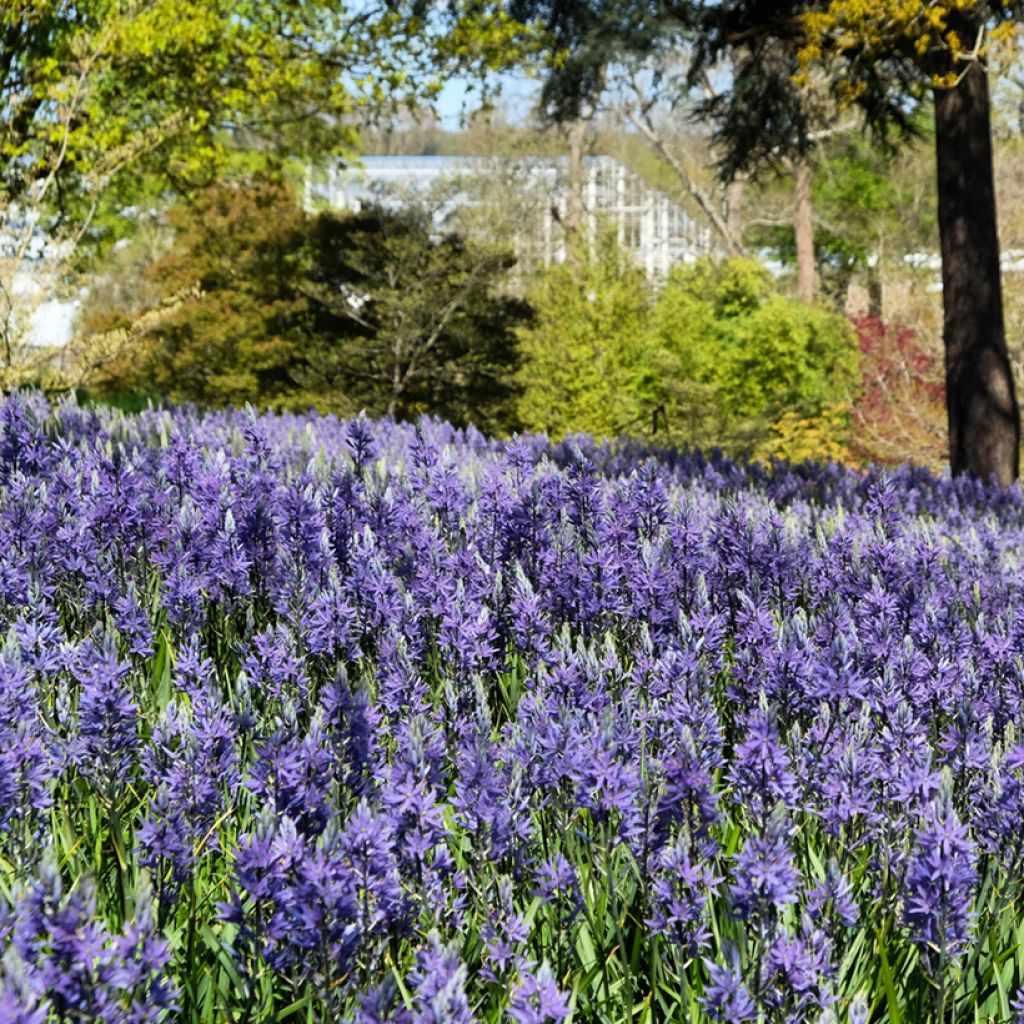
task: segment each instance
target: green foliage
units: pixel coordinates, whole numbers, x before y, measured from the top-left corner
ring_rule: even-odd
[[[674,444],[713,446],[747,456],[839,457],[848,421],[848,411],[858,379],[858,352],[854,335],[845,318],[774,294],[769,273],[756,261],[739,259],[677,267],[657,294],[650,296],[640,275],[610,240],[582,270],[578,278],[564,266],[549,272],[531,298],[537,312],[536,322],[523,332],[523,396],[519,406],[524,425],[559,436],[578,430],[606,436],[647,433]]]
[[[655,310],[653,351],[664,366],[674,367],[680,376],[665,375],[663,398],[669,423],[685,418],[692,395],[675,389],[674,380],[683,379],[704,389],[705,408],[699,424],[709,435],[698,440],[748,455],[790,455],[784,424],[805,421],[813,423],[850,403],[857,378],[857,351],[853,332],[842,317],[773,293],[768,272],[753,260],[733,259],[717,264],[707,261],[675,269],[663,289]]]
[[[502,12],[475,6],[447,19],[425,18],[419,2],[379,3],[340,0],[7,0],[0,7],[0,231],[19,230],[31,208],[33,230],[60,233],[70,252],[85,239],[111,240],[127,229],[119,213],[129,206],[147,208],[168,192],[179,195],[229,177],[294,171],[290,164],[327,155],[352,155],[357,137],[352,114],[376,115],[435,98],[450,73],[481,79],[496,65],[522,56],[526,40],[521,27]]]
[[[315,408],[349,414],[360,410],[409,418],[426,411],[491,430],[511,429],[517,355],[513,327],[528,314],[523,302],[498,294],[497,287],[512,261],[505,253],[472,245],[453,233],[436,239],[427,214],[414,208],[392,213],[376,207],[354,215],[306,215],[283,186],[265,183],[245,187],[217,186],[173,211],[174,247],[144,270],[143,291],[183,297],[144,313],[131,307],[93,314],[84,325],[96,335],[137,332],[141,343],[131,345],[107,368],[98,390],[109,395],[146,389],[151,395],[214,406],[247,403],[276,408]],[[92,305],[104,307],[104,295],[98,294]]]
[[[740,417],[773,416],[787,410],[809,413],[819,412],[827,405],[848,395],[855,376],[856,360],[850,327],[833,315],[774,295],[748,315],[734,320],[719,369],[720,393],[727,396],[730,405]]]
[[[657,45],[661,24],[659,13],[654,5],[595,2],[580,3],[576,0],[511,0],[510,12],[523,23],[535,24],[542,28],[547,45],[544,60],[543,109],[554,122],[563,123],[578,117],[586,106],[597,101],[604,89],[608,67],[628,55],[646,52]]]
[[[528,318],[529,310],[524,302],[498,291],[514,260],[506,251],[473,243],[452,232],[437,238],[427,211],[410,206],[394,211],[372,206],[352,216],[323,213],[316,221],[310,249],[313,259],[304,293],[309,296],[318,327],[302,363],[294,375],[318,406],[334,397],[334,405],[346,412],[361,408],[406,419],[428,411],[462,424],[472,422],[485,430],[502,431],[514,427],[515,372],[519,361],[514,328]]]
[[[435,97],[453,72],[483,78],[492,67],[521,55],[522,28],[502,12],[475,5],[448,18],[427,17],[419,0],[389,3],[354,0],[18,0],[0,1],[0,239],[0,381],[6,389],[32,382],[69,390],[85,383],[64,352],[42,351],[30,336],[34,299],[17,282],[25,271],[46,282],[52,298],[79,290],[78,274],[103,264],[116,243],[131,236],[134,216],[221,181],[246,179],[256,173],[288,181],[302,162],[355,152],[357,111],[367,118]],[[239,394],[253,390],[255,379],[225,382]]]
[[[852,264],[861,269],[886,241],[897,241],[904,250],[935,243],[934,181],[918,166],[914,166],[914,179],[909,178],[914,152],[901,162],[896,154],[882,148],[861,133],[850,133],[830,140],[821,146],[818,172],[812,182],[813,203],[820,220],[816,242],[830,262]],[[931,135],[927,125],[921,127],[921,135]]]
[[[305,218],[284,188],[265,184],[249,188],[217,187],[205,191],[192,203],[181,203],[171,212],[170,225],[174,233],[174,247],[143,270],[142,290],[151,294],[187,294],[185,300],[173,306],[147,331],[141,347],[130,346],[120,360],[109,368],[101,390],[116,393],[146,387],[153,395],[210,405],[254,403],[276,406],[287,405],[298,396],[289,370],[299,357],[308,304],[296,289],[307,228]],[[137,309],[119,309],[111,303],[106,312],[93,315],[84,326],[95,332],[129,327],[140,317]],[[96,296],[96,304],[103,304],[103,292]]]
[[[857,277],[879,290],[882,277],[905,273],[904,254],[933,250],[937,247],[934,170],[932,164],[932,139],[904,147],[898,154],[886,149],[862,133],[850,131],[823,140],[814,153],[812,199],[815,216],[814,240],[816,267],[822,292],[838,306],[842,306],[852,279]],[[796,264],[795,234],[788,217],[780,216],[778,223],[750,228],[745,237],[754,249],[770,251],[774,258],[788,265]],[[791,172],[758,181],[756,204],[787,211],[792,201],[794,182]],[[920,127],[923,137],[931,134],[927,124]]]
[[[158,166],[182,179],[205,174],[222,160],[231,125],[245,124],[254,137],[271,124],[280,138],[304,119],[299,108],[344,111],[352,107],[353,95],[330,66],[331,61],[355,61],[369,39],[340,38],[321,61],[309,47],[326,44],[340,12],[336,3],[290,3],[290,27],[285,32],[273,4],[251,0],[243,13],[229,0],[111,4],[104,2],[22,2],[0,11],[0,47],[9,71],[0,80],[0,190],[14,201],[29,193],[41,176],[60,184],[61,203],[51,209],[56,217],[85,213],[65,205],[74,196],[90,204],[128,167]],[[351,147],[351,129],[314,123],[307,126],[321,143]]]
[[[651,298],[643,275],[608,235],[599,240],[596,253],[577,270],[564,263],[543,273],[529,299],[535,310],[535,321],[520,332],[524,364],[520,377],[524,391],[519,403],[519,415],[525,429],[544,431],[555,437],[582,430],[606,437],[640,430],[642,419],[651,417],[654,404],[644,401],[646,387],[643,359]]]

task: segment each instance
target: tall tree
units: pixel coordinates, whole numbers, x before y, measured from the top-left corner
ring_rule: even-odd
[[[549,49],[544,72],[543,104],[548,116],[575,129],[595,106],[608,79],[624,68],[633,99],[625,105],[634,126],[674,169],[685,192],[704,213],[727,253],[740,256],[744,251],[736,220],[743,180],[782,162],[793,168],[796,185],[793,222],[798,266],[798,296],[809,302],[815,297],[815,273],[811,187],[812,151],[820,131],[821,103],[806,83],[797,85],[799,39],[752,35],[748,44],[730,47],[733,88],[723,92],[711,85],[709,51],[701,39],[717,37],[707,24],[721,11],[701,4],[667,6],[655,0],[639,0],[627,4],[596,0],[572,4],[561,0],[513,0],[511,11],[520,18],[537,19],[547,32]],[[676,113],[696,84],[705,97],[697,105],[701,114],[723,121],[723,135],[743,134],[745,145],[725,147],[720,167],[724,181],[734,185],[730,194],[732,215],[704,189],[670,145],[651,114],[661,99]],[[678,74],[680,65],[689,63],[689,73]]]
[[[991,137],[991,118],[987,63],[995,40],[1013,29],[1013,19],[1024,14],[1024,4],[1002,0],[955,0],[945,3],[885,3],[865,5],[846,0],[833,0],[824,11],[811,12],[802,20],[809,36],[805,55],[826,61],[841,98],[862,106],[872,124],[905,126],[912,108],[930,97],[934,106],[939,228],[942,258],[945,358],[950,459],[953,474],[968,472],[1009,485],[1019,474],[1020,418],[1005,339]]]
[[[671,84],[671,64],[676,62],[669,56],[669,66],[662,64],[653,76],[657,81],[657,89],[648,89],[646,82],[652,78],[652,67],[644,66],[634,69],[628,77],[629,99],[623,104],[623,113],[670,168],[684,195],[693,201],[707,220],[728,255],[745,256],[741,218],[743,179],[739,174],[728,184],[725,197],[716,196],[698,181],[692,165],[693,157],[690,146],[673,145],[663,125],[658,123],[655,114],[660,100],[667,94],[670,120],[674,122],[679,93]]]
[[[505,249],[472,243],[454,232],[441,233],[426,209],[412,206],[395,211],[372,206],[350,216],[323,214],[317,219],[311,245],[315,265],[302,289],[319,328],[294,375],[308,393],[338,397],[350,407],[407,420],[425,411],[494,432],[515,427],[513,405],[518,389],[513,377],[520,362],[515,328],[529,317],[529,306],[501,290],[503,279],[516,261]]]
[[[706,80],[712,65],[723,57],[729,58],[730,82],[721,89],[705,90],[697,106],[697,115],[714,124],[721,177],[729,182],[760,175],[773,168],[784,167],[792,172],[794,184],[792,221],[797,269],[797,297],[811,303],[816,291],[812,190],[813,154],[827,115],[816,91],[806,82],[795,81],[800,68],[797,41],[780,35],[749,33],[749,25],[738,19],[727,47],[718,47],[721,24],[710,19],[729,16],[727,8],[711,12],[696,4],[693,10],[680,11],[679,18],[685,34],[691,41],[689,83]]]
[[[248,403],[281,408],[315,408],[352,414],[361,410],[408,419],[426,411],[496,432],[513,428],[518,348],[514,330],[527,316],[528,307],[500,290],[513,258],[503,250],[468,243],[454,232],[439,236],[428,212],[415,206],[392,212],[376,206],[347,216],[326,212],[314,217],[301,209],[287,189],[271,183],[217,185],[172,210],[173,245],[141,270],[128,266],[129,289],[112,280],[91,296],[85,325],[108,357],[84,383],[108,394],[143,392],[214,406]],[[135,296],[148,294],[151,300],[140,308]]]
[[[913,133],[919,106],[933,102],[938,173],[938,214],[943,266],[944,333],[950,462],[954,474],[969,473],[1007,485],[1018,477],[1019,415],[1006,347],[1002,310],[992,164],[986,61],[991,30],[1024,12],[1021,2],[955,0],[947,3],[903,0],[766,3],[759,0],[706,5],[669,2],[669,12],[699,38],[696,64],[707,63],[741,45],[754,55],[745,72],[736,77],[729,99],[717,114],[719,136],[732,150],[739,166],[751,151],[772,143],[773,128],[800,107],[792,93],[800,88],[799,76],[763,78],[766,63],[756,58],[757,45],[780,41],[800,51],[804,65],[824,68],[831,90],[841,104],[859,106],[870,125],[881,132]],[[737,100],[758,84],[768,130],[759,128],[757,112]]]
[[[715,140],[727,152],[721,166],[725,177],[780,152],[800,154],[805,140],[813,140],[815,110],[807,105],[799,64],[824,68],[826,84],[841,105],[860,107],[870,125],[882,133],[913,134],[920,107],[931,103],[935,121],[939,223],[943,270],[944,331],[950,462],[953,474],[968,473],[1007,485],[1018,478],[1020,419],[1006,345],[999,272],[999,254],[992,167],[988,73],[993,38],[1010,31],[1024,12],[1022,0],[720,0],[635,0],[631,3],[592,0],[583,7],[629,28],[607,34],[600,43],[579,34],[576,65],[590,67],[598,54],[606,64],[651,52],[683,36],[690,44],[689,84],[693,85],[723,58],[733,59],[730,86],[703,103],[703,112],[716,126]],[[580,76],[563,75],[558,78],[562,109],[571,111],[583,93],[573,86]]]
[[[558,126],[566,142],[568,159],[567,202],[561,218],[570,266],[581,271],[583,262],[579,244],[584,216],[585,169],[583,163],[587,130],[596,114],[607,83],[609,65],[624,52],[647,48],[654,44],[657,21],[653,14],[645,17],[639,8],[608,3],[603,0],[510,0],[509,13],[522,24],[536,26],[545,42],[539,52],[543,85],[541,107],[545,120]]]
[[[0,342],[0,362],[12,362],[12,339],[21,326],[15,311],[15,276],[44,262],[63,263],[97,223],[96,214],[108,199],[121,208],[140,200],[140,182],[155,179],[154,191],[181,190],[221,174],[229,152],[242,147],[278,160],[352,151],[355,136],[350,115],[355,107],[392,105],[415,95],[434,94],[451,65],[483,67],[509,38],[504,15],[468,11],[445,33],[436,30],[418,0],[390,4],[377,0],[59,0],[5,0],[0,5]]]

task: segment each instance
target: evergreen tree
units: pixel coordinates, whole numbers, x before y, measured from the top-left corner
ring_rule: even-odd
[[[524,303],[501,292],[503,277],[513,261],[506,253],[468,243],[455,233],[435,237],[428,215],[415,207],[392,212],[376,206],[355,214],[306,214],[283,186],[267,183],[242,186],[221,185],[176,208],[171,219],[175,244],[144,271],[146,291],[183,297],[166,309],[109,308],[104,294],[126,292],[111,281],[93,297],[86,329],[96,333],[124,332],[126,338],[138,337],[107,370],[99,388],[109,394],[140,390],[173,399],[215,406],[247,402],[277,408],[316,408],[350,415],[360,410],[407,419],[425,411],[494,431],[512,429],[518,356],[514,329],[529,313]]]

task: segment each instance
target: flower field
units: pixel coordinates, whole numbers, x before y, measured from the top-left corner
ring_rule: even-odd
[[[524,438],[499,443],[428,420],[415,427],[329,419],[157,411],[131,416],[18,395],[0,404],[0,1020],[5,1024],[179,1022],[703,1022],[1019,1021],[1024,1004],[1024,499],[914,471],[856,473],[836,467],[743,468],[718,458]]]

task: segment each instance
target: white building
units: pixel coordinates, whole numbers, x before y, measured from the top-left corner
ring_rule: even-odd
[[[497,177],[516,184],[530,212],[517,218],[513,241],[521,265],[530,267],[564,261],[566,254],[561,224],[566,208],[568,165],[567,159],[522,158],[508,159],[427,156],[423,157],[366,157],[358,167],[333,166],[325,172],[307,175],[305,205],[310,209],[326,207],[357,210],[370,199],[390,203],[416,201],[431,203],[448,183],[447,200],[435,210],[442,224],[456,205],[480,206],[500,201],[496,190],[487,188]],[[610,157],[585,158],[584,215],[588,236],[596,239],[599,230],[610,230],[650,278],[662,278],[675,263],[688,263],[717,250],[709,227],[694,218],[662,192],[652,188],[620,162]],[[508,188],[500,194],[507,202]]]

